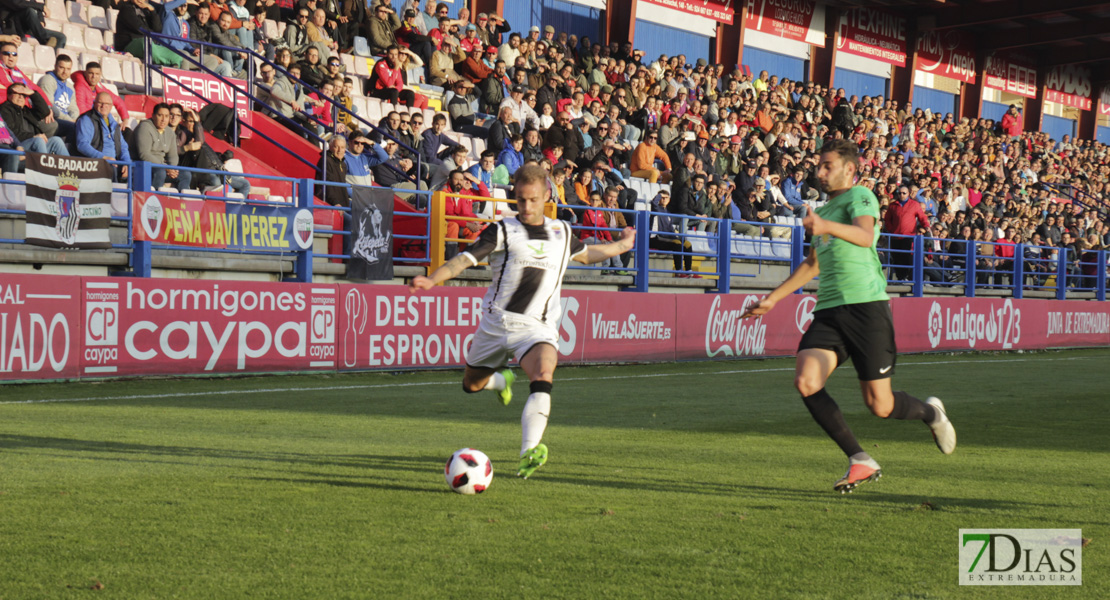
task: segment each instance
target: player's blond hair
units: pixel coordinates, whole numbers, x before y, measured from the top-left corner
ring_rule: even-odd
[[[546,183],[548,176],[548,172],[538,165],[525,165],[517,170],[514,175],[514,186],[525,185],[539,183]]]

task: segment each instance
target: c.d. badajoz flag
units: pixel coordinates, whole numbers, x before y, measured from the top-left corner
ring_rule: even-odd
[[[110,248],[109,229],[111,213],[112,168],[106,160],[72,157],[26,152],[26,243],[57,248],[96,249]]]

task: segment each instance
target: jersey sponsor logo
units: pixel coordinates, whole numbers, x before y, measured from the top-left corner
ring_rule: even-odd
[[[530,243],[526,244],[529,249],[532,253],[534,258],[542,260],[547,258],[546,248],[545,247],[545,242],[541,242],[537,245]]]

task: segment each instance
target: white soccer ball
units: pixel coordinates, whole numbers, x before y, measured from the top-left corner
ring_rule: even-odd
[[[450,488],[455,492],[466,495],[472,495],[481,493],[489,487],[493,477],[493,468],[490,459],[481,451],[470,448],[464,448],[455,452],[446,463],[445,472],[445,479]]]

